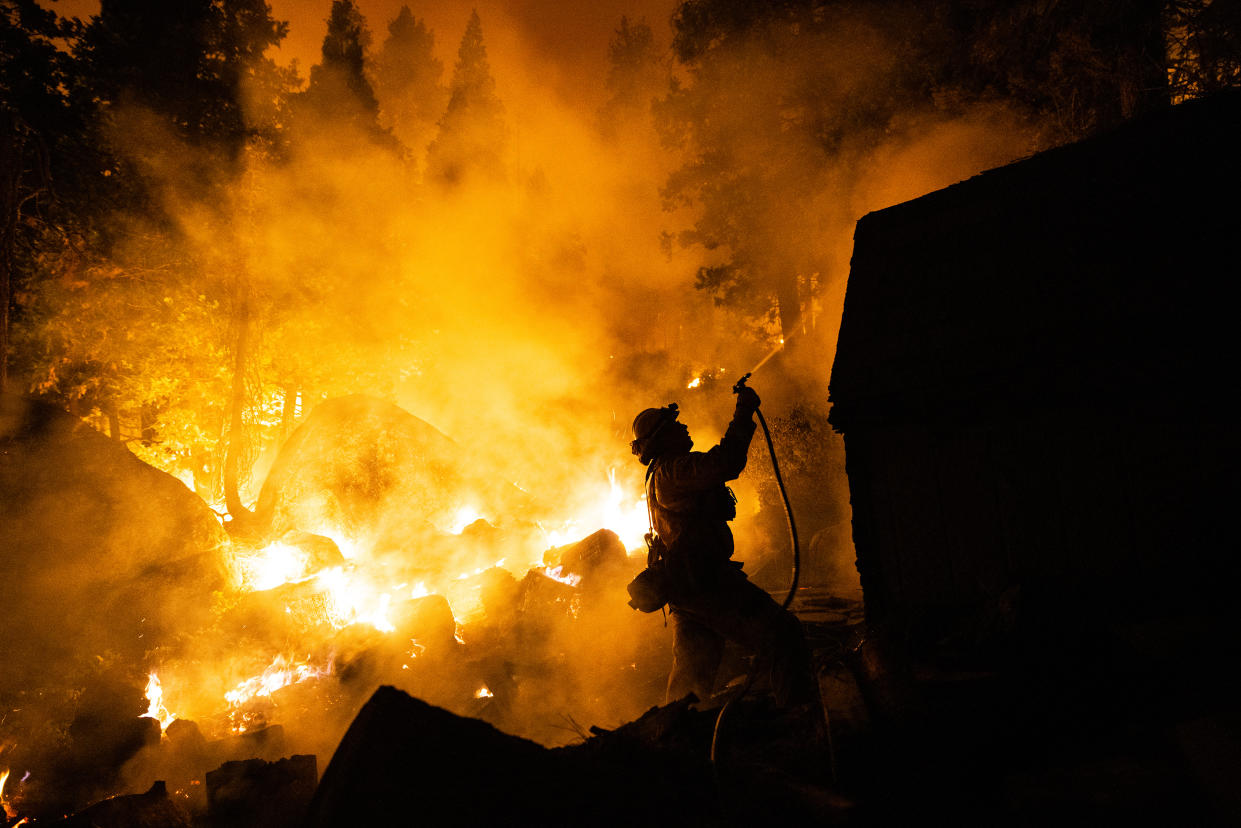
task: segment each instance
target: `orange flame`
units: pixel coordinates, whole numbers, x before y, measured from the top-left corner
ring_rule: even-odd
[[[558,566],[548,569],[542,570],[542,574],[546,577],[550,579],[569,586],[575,587],[579,585],[581,581],[581,575],[571,574],[563,574],[563,567]]]
[[[287,545],[278,541],[271,543],[254,555],[238,555],[237,562],[240,569],[243,589],[263,591],[306,578],[308,565],[304,552],[296,547]]]
[[[156,672],[152,671],[149,675],[145,691],[145,695],[149,703],[145,717],[156,719],[160,724],[162,733],[176,718],[165,705],[163,699],[163,691],[161,683]]]
[[[267,590],[286,583],[303,582],[323,599],[308,603],[305,611],[315,613],[314,623],[323,623],[336,630],[362,623],[384,633],[395,632],[392,612],[396,602],[434,595],[443,595],[458,623],[457,640],[461,642],[461,622],[482,610],[480,575],[493,567],[503,567],[519,577],[532,570],[570,587],[578,587],[581,577],[544,564],[543,555],[549,546],[561,546],[577,541],[602,527],[615,531],[629,549],[640,546],[648,524],[644,495],[637,497],[618,481],[617,469],[612,468],[605,479],[585,489],[581,508],[553,530],[544,529],[542,546],[537,538],[518,542],[511,563],[502,558],[489,565],[464,570],[458,576],[446,571],[406,583],[394,578],[389,584],[379,580],[381,570],[369,567],[369,556],[358,554],[363,547],[330,526],[315,526],[314,533],[333,539],[349,563],[313,571],[310,557],[300,548],[278,542],[236,558],[241,590]],[[333,660],[316,664],[281,654],[259,674],[239,682],[223,695],[232,732],[239,733],[254,725],[260,714],[245,706],[288,686],[333,674]],[[147,684],[148,716],[158,719],[163,730],[176,718],[167,707],[159,675],[151,671]],[[458,532],[482,515],[469,504],[458,509],[451,528]],[[403,668],[421,655],[425,647],[411,639]],[[476,691],[475,698],[492,698],[492,692],[485,684]]]
[[[347,571],[340,567],[334,567],[316,574],[316,583],[324,591],[328,620],[337,630],[358,623],[367,624],[382,632],[390,632],[396,630],[389,617],[391,594],[386,590],[382,591],[353,572]]]
[[[618,535],[627,550],[642,547],[643,538],[649,527],[649,516],[647,512],[645,494],[634,500],[628,499],[625,489],[617,483],[615,468],[610,468],[608,474],[610,490],[602,510],[602,527],[612,530]]]
[[[471,524],[480,519],[484,519],[484,516],[475,507],[466,505],[457,509],[452,522],[448,529],[449,533],[459,535]]]
[[[284,687],[331,674],[333,670],[334,662],[330,657],[325,666],[317,667],[313,666],[306,660],[295,663],[287,656],[279,654],[267,668],[259,675],[243,681],[232,690],[225,693],[225,698],[231,707],[239,707],[258,697],[266,697]]]

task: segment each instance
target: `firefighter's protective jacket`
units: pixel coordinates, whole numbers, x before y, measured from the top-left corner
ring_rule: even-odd
[[[751,410],[737,410],[719,444],[704,453],[695,451],[662,455],[653,461],[647,487],[648,499],[651,505],[654,528],[667,544],[666,561],[674,596],[709,588],[720,570],[726,567],[734,551],[733,537],[728,522],[736,516],[735,499],[725,484],[739,476],[745,467],[750,443],[756,428]]]

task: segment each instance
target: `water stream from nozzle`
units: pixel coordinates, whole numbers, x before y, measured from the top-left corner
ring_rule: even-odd
[[[800,320],[790,331],[787,336],[782,336],[777,344],[752,368],[747,376],[755,372],[786,347],[787,341],[797,335],[801,330]]]

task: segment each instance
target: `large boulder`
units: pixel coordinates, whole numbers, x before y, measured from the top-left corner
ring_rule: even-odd
[[[392,403],[360,394],[329,400],[316,407],[285,443],[262,486],[255,511],[256,523],[269,538],[293,529],[346,537],[373,547],[403,547],[422,534],[451,526],[462,506],[499,514],[524,496],[518,489],[482,472],[470,458],[470,451],[419,418]]]
[[[0,689],[28,680],[31,675],[46,675],[53,666],[106,652],[138,656],[208,619],[211,591],[223,588],[227,577],[219,550],[228,540],[211,510],[177,478],[143,463],[124,447],[74,417],[51,406],[10,396],[0,397],[0,608],[0,640],[5,641],[6,657]]]
[[[14,773],[6,794],[27,814],[62,814],[117,791],[124,764],[159,737],[159,724],[147,717],[143,694],[150,651],[174,649],[208,626],[212,617],[212,593],[228,584],[221,547],[229,542],[212,511],[179,480],[144,463],[124,447],[74,417],[49,405],[0,395],[0,640],[3,644],[0,702],[8,714],[0,717],[0,742],[10,747],[3,761]]]
[[[359,712],[329,762],[311,804],[306,824],[311,828],[413,824],[444,826],[510,825],[579,826],[790,824],[843,824],[849,804],[828,790],[821,756],[797,716],[758,700],[748,705],[722,741],[714,770],[708,760],[717,712],[691,709],[692,696],[648,712],[611,732],[592,727],[592,736],[581,743],[554,749],[505,733],[480,720],[458,716],[388,686],[381,686]]]

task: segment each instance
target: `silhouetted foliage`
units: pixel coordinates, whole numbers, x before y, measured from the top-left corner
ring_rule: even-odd
[[[1165,27],[1168,37],[1169,83],[1173,96],[1178,100],[1203,96],[1222,89],[1241,86],[1241,3],[1218,0],[1174,0],[1165,6]]]
[[[1168,106],[1167,60],[1162,17],[1163,0],[1075,0],[1050,4],[978,2],[961,2],[953,32],[969,49],[963,71],[947,65],[938,87],[951,92],[953,83],[960,86],[959,95],[990,93],[1023,106],[1049,125],[1047,143],[1052,144],[1075,140],[1155,108]]]
[[[48,230],[44,215],[53,208],[47,196],[51,191],[53,162],[59,169],[74,153],[82,126],[64,91],[72,67],[67,54],[56,48],[55,39],[73,36],[76,27],[30,0],[16,0],[0,7],[0,393],[7,389],[10,358],[10,334],[16,292],[22,290],[32,270],[29,262],[41,253]]]
[[[985,106],[1001,106],[1037,128],[1031,151],[1078,139],[1180,98],[1241,82],[1241,20],[1234,4],[1193,0],[1060,0],[1053,2],[982,0],[685,0],[675,11],[673,50],[686,72],[657,106],[665,142],[684,151],[687,162],[669,178],[664,194],[669,207],[695,206],[701,214],[677,239],[719,253],[716,262],[697,271],[696,284],[750,317],[775,323],[786,333],[807,301],[805,285],[838,277],[821,272],[823,263],[797,259],[798,240],[818,233],[815,217],[798,212],[824,190],[824,178],[847,179],[868,151],[909,131],[918,119],[943,121]],[[772,204],[765,196],[779,192],[783,203]]]
[[[925,15],[909,5],[896,2],[871,3],[861,12],[855,4],[712,2],[683,3],[674,18],[674,50],[687,69],[687,83],[676,82],[655,109],[665,142],[683,151],[688,161],[670,176],[663,194],[668,207],[695,206],[700,211],[693,227],[678,235],[679,243],[721,252],[720,261],[699,269],[696,284],[768,329],[789,336],[812,297],[808,288],[827,267],[801,239],[817,236],[821,218],[806,211],[825,186],[823,177],[835,163],[847,163],[849,154],[882,138],[893,119],[926,97],[917,53],[892,49],[925,24]]]
[[[267,4],[261,0],[187,0],[173,4],[148,0],[103,0],[99,15],[87,26],[80,48],[83,81],[106,122],[116,109],[138,106],[154,114],[181,140],[210,149],[217,162],[237,162],[247,140],[259,129],[273,125],[257,123],[246,110],[247,84],[258,79],[268,94],[282,74],[264,54],[285,36],[288,25],[272,19]],[[236,169],[227,165],[222,172],[229,173]]]

